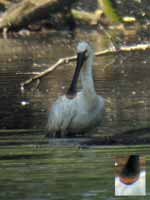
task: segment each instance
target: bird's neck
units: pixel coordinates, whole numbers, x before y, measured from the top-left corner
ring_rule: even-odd
[[[83,67],[81,71],[81,83],[83,90],[84,93],[88,95],[92,95],[95,96],[96,94],[94,83],[93,76],[93,69],[92,71],[93,66],[92,66],[93,64],[93,60],[94,56],[92,52],[89,57],[88,56],[87,60],[85,64],[87,65]]]

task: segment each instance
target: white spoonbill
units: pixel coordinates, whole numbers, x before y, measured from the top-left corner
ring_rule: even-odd
[[[87,132],[91,129],[94,128],[100,124],[104,111],[104,98],[96,94],[94,85],[92,69],[94,54],[93,50],[88,43],[83,41],[78,43],[77,48],[77,63],[74,75],[70,86],[66,94],[62,96],[60,96],[52,106],[48,116],[48,137],[58,137],[71,136],[82,133]],[[81,85],[82,89],[78,93],[76,90],[79,73],[81,77]],[[81,74],[80,72],[81,69]]]

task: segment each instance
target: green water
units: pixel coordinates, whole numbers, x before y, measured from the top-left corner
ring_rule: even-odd
[[[150,155],[149,157],[150,147],[145,145],[133,146],[88,146],[84,147],[77,145],[71,147],[69,141],[67,146],[58,146],[50,145],[50,142],[43,135],[37,134],[30,135],[25,133],[21,135],[15,135],[1,136],[0,140],[1,144],[0,149],[0,199],[5,200],[11,199],[12,200],[54,200],[75,200],[79,199],[86,200],[95,200],[104,199],[109,200],[116,199],[136,199],[130,197],[114,197],[114,156],[119,155],[125,155],[135,153],[146,156],[147,184],[147,197],[137,197],[137,199],[149,199],[150,190],[149,183],[150,178],[149,173],[150,165]],[[35,144],[32,144],[33,140]]]

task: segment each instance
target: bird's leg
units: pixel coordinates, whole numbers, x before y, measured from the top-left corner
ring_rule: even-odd
[[[56,136],[56,132],[52,132],[52,133],[49,132],[44,136],[50,138],[55,138]]]
[[[55,138],[62,138],[63,137],[63,133],[61,131],[57,131],[55,134]]]
[[[53,132],[52,134],[52,138],[56,138],[56,132]]]
[[[69,138],[73,138],[76,137],[76,134],[71,132],[68,132],[66,136]]]
[[[65,138],[66,134],[65,131],[62,131],[60,135],[61,135],[61,138]]]

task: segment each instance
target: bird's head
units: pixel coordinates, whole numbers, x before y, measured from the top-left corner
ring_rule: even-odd
[[[92,49],[88,42],[82,41],[83,42],[79,42],[77,46],[77,61],[78,61],[80,56],[81,57],[80,60],[81,59],[83,63],[84,63],[91,53],[92,53]]]

